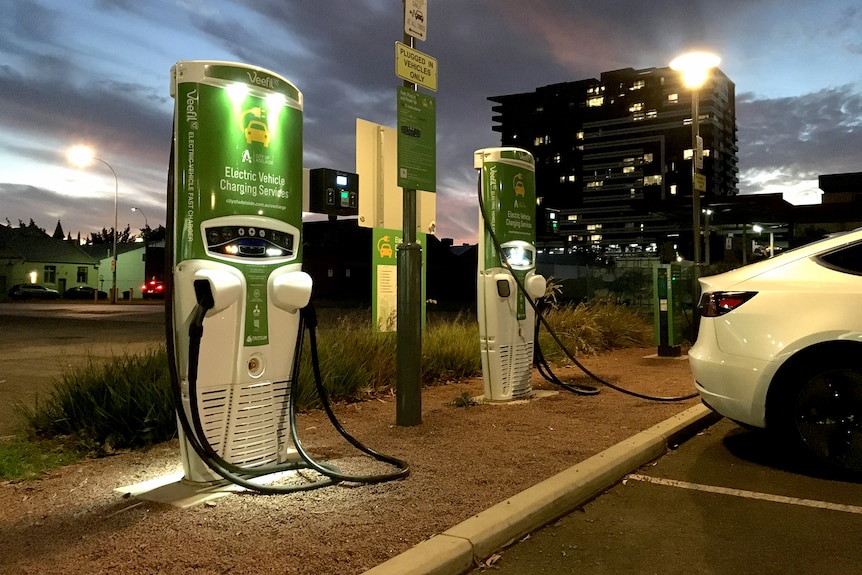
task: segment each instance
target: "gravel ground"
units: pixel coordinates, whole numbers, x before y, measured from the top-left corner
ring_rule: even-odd
[[[251,574],[283,573],[348,575],[362,572],[518,492],[622,440],[694,405],[697,400],[663,403],[641,400],[604,387],[597,396],[580,396],[565,391],[523,404],[456,407],[452,401],[464,393],[481,396],[481,379],[424,389],[422,425],[411,427],[396,426],[394,397],[336,406],[337,415],[347,429],[370,448],[407,460],[412,472],[406,479],[374,485],[340,485],[288,495],[234,494],[187,509],[120,494],[114,489],[181,470],[178,442],[169,442],[145,451],[126,452],[69,466],[38,480],[0,484],[0,574],[210,574],[214,573]],[[601,377],[644,394],[680,396],[694,391],[686,359],[649,358],[655,348],[624,350],[582,359],[585,366]],[[322,412],[299,414],[297,427],[304,445],[327,460],[348,467],[357,463],[358,453],[337,437]],[[564,380],[590,384],[576,367],[558,370]],[[552,389],[536,376],[534,389]]]

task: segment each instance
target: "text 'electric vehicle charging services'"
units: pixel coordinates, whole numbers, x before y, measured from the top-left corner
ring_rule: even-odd
[[[171,95],[175,98],[174,136],[168,195],[170,292],[168,304],[168,347],[181,427],[181,451],[186,481],[198,482],[226,480],[259,491],[281,492],[320,486],[343,480],[367,481],[389,479],[406,475],[406,464],[390,458],[384,460],[400,467],[400,473],[367,477],[346,476],[332,465],[316,463],[307,456],[295,434],[292,394],[295,388],[303,319],[308,317],[313,279],[302,270],[302,95],[292,83],[274,73],[248,65],[208,61],[179,61],[172,69]],[[296,485],[263,487],[255,477],[309,467],[321,474],[321,480]],[[312,338],[312,356],[317,357]]]

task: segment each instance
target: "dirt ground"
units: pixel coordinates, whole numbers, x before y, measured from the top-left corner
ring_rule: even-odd
[[[324,575],[355,575],[584,459],[695,404],[697,400],[663,403],[636,398],[602,386],[599,395],[583,396],[564,391],[526,403],[456,407],[452,402],[463,395],[482,396],[481,379],[426,388],[423,392],[421,426],[396,427],[394,396],[336,407],[336,413],[346,429],[372,449],[406,460],[412,471],[407,479],[372,485],[345,484],[286,495],[235,494],[187,509],[116,493],[117,488],[182,470],[177,440],[143,451],[127,452],[66,467],[38,480],[0,484],[0,572],[11,574],[139,574],[286,573]],[[680,396],[694,392],[687,359],[654,358],[655,348],[623,350],[581,359],[587,368],[607,381],[649,395]],[[347,470],[381,467],[368,461],[336,435],[321,411],[298,415],[297,428],[305,447]],[[5,355],[0,356],[2,388],[29,386],[15,378],[28,377],[26,371],[9,369],[15,363]],[[55,342],[54,349],[30,350],[27,357],[55,356],[72,361],[74,349]],[[562,380],[583,384],[592,384],[576,367],[558,369]],[[557,391],[536,374],[533,389]]]

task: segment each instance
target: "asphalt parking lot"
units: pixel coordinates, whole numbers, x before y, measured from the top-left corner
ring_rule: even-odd
[[[693,574],[759,573],[836,574],[858,573],[862,567],[862,549],[857,540],[862,528],[862,480],[832,474],[803,464],[762,433],[747,430],[723,419],[655,462],[640,469],[590,503],[500,552],[492,561],[492,568],[476,569],[474,573],[492,572],[504,575],[530,575],[572,573],[607,574],[632,573]]]
[[[53,382],[62,376],[65,370],[90,358],[118,356],[129,353],[137,353],[165,343],[164,303],[157,300],[145,303],[127,304],[94,303],[77,301],[6,303],[0,303],[0,323],[4,336],[3,345],[0,349],[0,438],[17,433],[18,420],[14,410],[16,404],[34,405],[49,393]]]

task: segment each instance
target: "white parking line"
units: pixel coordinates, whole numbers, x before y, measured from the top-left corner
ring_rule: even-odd
[[[633,480],[686,489],[733,496],[808,507],[858,514],[862,514],[862,507],[858,506],[842,504],[763,493],[692,483],[688,482],[654,477],[636,474],[630,474],[624,479]]]

